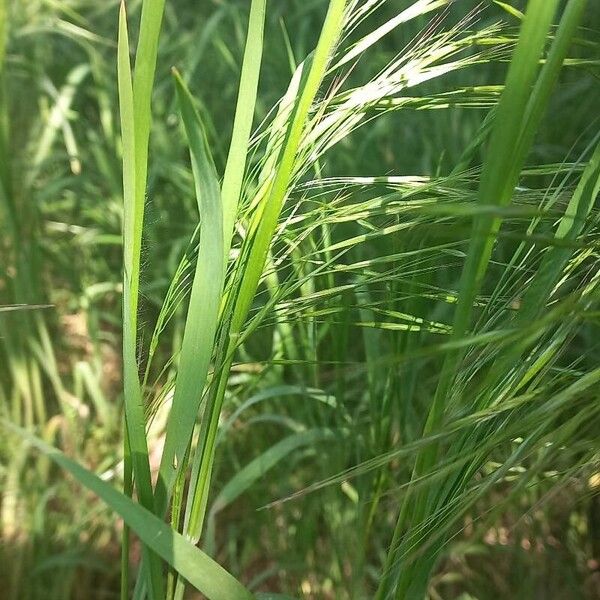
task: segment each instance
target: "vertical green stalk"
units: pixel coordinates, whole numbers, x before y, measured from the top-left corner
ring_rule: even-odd
[[[543,113],[554,78],[549,78],[550,88],[545,83],[546,77],[542,74],[533,94],[531,90],[539,67],[539,60],[546,42],[558,0],[530,0],[506,80],[505,89],[499,104],[488,149],[489,155],[483,166],[478,196],[479,203],[505,206],[509,204],[522,167]],[[473,306],[481,287],[490,259],[496,236],[502,221],[500,217],[485,215],[474,220],[469,250],[459,286],[459,293],[452,334],[453,339],[459,339],[464,336],[470,325]],[[425,433],[437,426],[443,413],[445,400],[453,380],[453,375],[461,358],[461,352],[451,352],[446,355]],[[546,95],[541,97],[535,94],[542,82]]]
[[[147,165],[147,150],[150,121],[150,99],[154,70],[149,68],[156,60],[156,41],[153,48],[147,37],[151,31],[144,29],[145,15],[147,21],[151,3],[144,3],[142,18],[142,31],[136,64],[140,65],[136,73],[138,102],[134,92],[129,54],[129,45],[125,5],[122,1],[120,10],[118,48],[118,83],[123,151],[123,185],[124,207],[123,232],[123,369],[126,429],[125,442],[130,447],[124,451],[126,477],[131,473],[135,479],[139,502],[148,510],[153,510],[153,496],[145,427],[146,427],[137,361],[137,316],[140,268],[140,258]],[[157,600],[164,598],[161,562],[156,555],[145,549],[145,563],[151,597]],[[126,492],[132,489],[130,479],[125,479]],[[122,545],[126,551],[129,545],[125,539]],[[129,534],[125,529],[124,538]]]
[[[209,401],[200,433],[200,441],[194,460],[190,490],[194,491],[188,497],[184,526],[189,539],[198,540],[202,530],[213,464],[218,423],[236,342],[248,313],[262,274],[268,252],[293,175],[294,165],[310,109],[327,69],[328,64],[341,32],[346,4],[345,0],[331,0],[318,43],[306,75],[288,126],[280,158],[274,177],[262,206],[257,207],[246,243],[238,263],[238,275],[234,284],[236,292],[229,294],[226,312],[232,316],[228,327],[224,327],[221,343],[219,370]]]
[[[225,170],[221,192],[223,207],[223,236],[225,265],[226,266],[244,177],[249,142],[255,109],[261,63],[262,59],[265,15],[266,11],[266,0],[253,0],[250,9],[249,23],[243,61],[231,143]]]
[[[139,274],[148,163],[148,152],[151,122],[152,118],[151,109],[151,100],[157,60],[159,38],[164,8],[165,0],[143,0],[139,36],[135,59],[135,68],[133,78],[134,143],[135,167],[135,198],[133,252],[134,267]],[[137,313],[139,282],[139,277],[133,281],[132,300],[135,310],[134,331],[137,331]]]
[[[168,424],[164,451],[161,459],[160,486],[156,494],[155,506],[159,514],[165,512],[176,472],[187,466],[182,460],[176,470],[172,464],[186,454],[199,408],[211,358],[218,319],[218,312],[233,229],[245,170],[247,150],[254,114],[262,55],[266,0],[253,0],[250,11],[247,40],[244,55],[231,144],[221,191],[219,191],[217,176],[200,117],[194,109],[192,99],[181,78],[176,77],[177,93],[190,146],[201,225],[199,255],[184,336],[173,404]],[[222,257],[216,256],[215,243],[222,247]]]
[[[178,98],[189,143],[200,219],[200,239],[198,257],[186,320],[172,407],[169,415],[154,504],[154,511],[161,516],[166,513],[174,482],[187,469],[187,459],[194,425],[202,399],[213,349],[229,248],[245,169],[247,150],[255,107],[262,53],[266,0],[253,0],[250,11],[249,28],[245,50],[231,145],[221,195],[216,171],[200,117],[194,108],[192,98],[180,77],[175,77]],[[136,144],[136,160],[147,160],[147,145]],[[147,135],[148,129],[146,122],[141,122],[135,136]],[[174,514],[178,514],[181,509],[182,495],[175,497]],[[134,80],[134,98],[145,82],[142,76],[138,88]],[[148,46],[151,42],[140,39],[140,48]],[[158,29],[159,25],[155,19],[152,24]],[[142,18],[142,32],[144,25],[144,12]],[[147,72],[149,68],[145,62],[144,68]],[[136,77],[139,68],[136,61]],[[155,7],[164,3],[154,3]]]

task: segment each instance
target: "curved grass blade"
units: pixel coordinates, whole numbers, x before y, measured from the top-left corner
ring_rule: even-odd
[[[524,293],[521,306],[512,324],[513,328],[521,329],[538,318],[545,309],[554,289],[573,254],[573,249],[568,247],[554,246],[545,253],[541,263]],[[600,192],[600,144],[598,144],[582,175],[556,230],[555,239],[560,240],[574,241],[582,232],[594,205],[595,200]],[[495,363],[487,384],[489,390],[516,364],[522,353],[522,346],[516,344],[508,349]]]
[[[583,230],[600,191],[600,144],[598,144],[589,162],[584,171],[557,229],[555,236],[557,240],[575,241]],[[518,322],[523,323],[528,322],[542,310],[546,303],[563,270],[573,253],[572,249],[568,247],[554,246],[546,253],[532,283],[528,288],[523,298],[522,307],[518,314]]]
[[[237,291],[229,297],[231,318],[228,341],[224,345],[224,360],[217,385],[210,398],[192,473],[192,477],[185,518],[187,535],[198,538],[202,530],[212,469],[219,417],[236,340],[246,318],[258,286],[280,213],[292,179],[298,151],[310,109],[327,69],[328,64],[341,32],[346,4],[346,0],[331,0],[318,43],[310,64],[305,67],[308,71],[301,85],[294,109],[292,113],[274,178],[268,189],[263,206],[258,207],[250,228],[252,232],[248,239],[250,247],[243,250],[240,260],[240,276]]]
[[[181,535],[174,531],[158,517],[106,483],[93,473],[67,457],[61,452],[30,433],[3,419],[2,424],[8,429],[36,448],[62,468],[72,474],[80,483],[100,497],[112,509],[117,512],[146,545],[167,562],[188,581],[210,600],[251,600],[254,596],[230,574],[211,558],[189,542]]]
[[[236,333],[240,329],[247,314],[261,276],[268,251],[284,201],[289,192],[289,187],[293,174],[299,146],[310,109],[326,71],[332,53],[339,38],[342,25],[346,0],[331,0],[325,22],[305,80],[298,97],[286,135],[280,159],[273,182],[262,211],[258,211],[251,228],[255,231],[236,303],[231,329]]]
[[[207,549],[210,554],[210,548],[214,548],[214,522],[217,514],[233,502],[253,484],[279,463],[294,450],[304,447],[309,447],[326,440],[333,440],[335,436],[331,429],[319,428],[297,432],[286,437],[269,448],[238,471],[223,487],[212,504],[207,521]],[[192,539],[192,543],[198,541]]]
[[[479,190],[479,199],[481,203],[505,206],[510,203],[520,172],[570,41],[586,1],[571,3],[566,12],[549,58],[532,92],[530,91],[539,68],[539,62],[558,3],[554,0],[530,0],[517,45],[511,61],[503,94],[498,107],[487,158],[484,164]],[[461,278],[458,302],[453,325],[452,339],[461,339],[469,328],[473,307],[489,263],[495,238],[502,221],[499,216],[480,216],[474,222],[468,256]],[[402,533],[409,522],[415,527],[424,519],[428,505],[426,489],[415,497],[407,497],[403,503],[393,536],[376,599],[381,600],[393,593],[402,594],[408,593],[408,586],[415,593],[411,578],[424,584],[427,579],[419,570],[406,569],[400,574],[399,552]],[[463,353],[451,352],[446,356],[424,430],[424,436],[433,431],[441,423],[456,368]],[[437,457],[437,446],[430,446],[417,456],[412,479],[417,479],[431,468]],[[425,557],[420,562],[428,573],[433,561]],[[429,555],[436,556],[434,549]]]
[[[156,510],[159,515],[163,514],[176,477],[184,464],[183,459],[190,443],[208,373],[218,321],[223,284],[225,263],[223,253],[223,218],[218,177],[200,117],[194,107],[192,98],[179,74],[174,72],[176,88],[183,121],[190,147],[190,152],[200,219],[200,237],[198,255],[181,349],[173,402],[169,415],[156,493]]]
[[[482,172],[478,196],[479,203],[506,206],[510,201],[522,167],[552,88],[546,82],[554,82],[556,73],[547,69],[541,76],[533,94],[531,89],[539,68],[539,62],[556,9],[557,1],[530,0],[517,45],[509,69],[504,90],[499,104],[489,145],[488,156]],[[495,238],[503,219],[497,216],[482,216],[474,221],[469,251],[459,286],[459,297],[453,325],[453,337],[459,338],[468,330],[473,305],[489,263]],[[455,354],[448,356],[441,374],[430,417],[429,429],[438,422],[442,408],[442,404],[451,383],[451,375],[460,356]],[[557,69],[563,64],[561,58]],[[540,81],[544,84],[540,91]]]

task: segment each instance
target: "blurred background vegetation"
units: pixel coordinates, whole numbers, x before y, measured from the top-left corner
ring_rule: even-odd
[[[1,138],[0,305],[45,305],[35,310],[0,312],[0,404],[13,421],[38,429],[44,438],[110,481],[120,481],[122,438],[120,326],[122,185],[116,73],[117,1],[107,0],[4,0],[0,2]],[[368,398],[389,392],[374,355],[408,352],[405,339],[392,330],[352,326],[353,321],[381,320],[349,294],[346,314],[335,323],[313,318],[292,356],[276,341],[276,319],[260,328],[245,345],[231,377],[214,478],[216,495],[246,463],[275,445],[285,432],[324,426],[351,431],[341,440],[295,448],[258,480],[212,511],[205,548],[249,585],[309,598],[358,598],[352,565],[360,563],[373,582],[386,552],[398,505],[396,471],[410,472],[400,457],[391,462],[372,535],[362,545],[356,539],[361,477],[333,484],[264,510],[256,509],[336,474],[386,449],[370,447]],[[154,111],[142,272],[141,337],[148,340],[170,283],[196,227],[196,202],[170,74],[173,64],[183,73],[200,105],[219,173],[223,172],[230,137],[249,7],[245,0],[167,0],[153,103]],[[444,552],[430,586],[430,598],[600,599],[600,475],[588,469],[554,484],[541,477],[516,495],[509,494],[516,471],[477,502],[464,519],[464,527]],[[47,462],[6,441],[0,441],[1,535],[0,596],[8,600],[118,598],[120,526],[100,502]],[[319,176],[448,176],[461,160],[496,99],[492,89],[484,100],[423,111],[417,106],[386,114],[344,139],[319,167]],[[571,65],[564,69],[528,161],[530,165],[562,164],[580,157],[598,132],[600,4],[592,0],[587,10],[582,42]],[[260,123],[285,91],[296,64],[314,48],[326,7],[321,0],[284,0],[269,4],[256,122]],[[422,399],[431,395],[439,357],[423,356],[400,362],[395,376],[411,383],[396,394],[409,402],[400,436],[407,439],[423,420]],[[393,31],[351,72],[350,81],[361,81],[380,70],[436,17],[425,15]],[[502,84],[506,60],[484,62],[418,86],[418,95],[428,97],[455,88]],[[428,285],[431,290],[451,289],[459,274],[458,255],[448,254],[418,265],[419,279],[398,278],[397,286]],[[410,240],[374,241],[355,256],[367,260],[380,255],[380,244],[417,245],[466,237],[466,225],[439,222],[426,231],[409,231]],[[452,25],[477,7],[477,28],[503,20],[510,32],[519,22],[493,2],[453,1],[441,18]],[[565,365],[580,359],[599,364],[598,313],[569,340]],[[160,352],[167,358],[177,350],[182,334],[181,309],[167,327]],[[447,313],[416,293],[411,297],[432,320],[448,322]],[[407,2],[391,0],[373,17],[372,27],[393,17]],[[161,412],[154,421],[154,447],[161,448]],[[395,291],[374,284],[362,299]],[[531,175],[542,187],[551,183],[553,174]],[[130,0],[127,10],[136,16],[142,2]],[[478,147],[472,162],[482,163]]]

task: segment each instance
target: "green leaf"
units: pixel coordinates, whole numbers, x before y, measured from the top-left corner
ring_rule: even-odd
[[[236,289],[228,298],[228,310],[232,314],[228,340],[224,345],[225,358],[218,382],[209,401],[192,472],[191,488],[194,492],[189,495],[186,510],[186,531],[194,538],[199,537],[203,525],[214,456],[216,436],[227,377],[237,337],[245,321],[261,277],[278,218],[289,190],[299,147],[311,106],[314,100],[341,32],[346,0],[331,0],[315,52],[310,63],[305,65],[307,72],[300,90],[286,132],[284,144],[272,183],[267,184],[263,204],[257,208],[251,223],[247,243],[238,262]]]
[[[135,122],[133,94],[125,4],[122,1],[119,18],[118,57],[117,70],[123,154],[123,195],[124,199],[123,252],[124,267],[123,278],[123,368],[125,415],[127,432],[126,462],[131,462],[141,504],[148,510],[152,510],[154,502],[151,481],[143,403],[138,374],[136,345],[137,303],[139,280],[139,247],[141,243],[141,224],[137,222],[140,210],[136,191],[137,181],[135,150]],[[160,561],[151,555],[146,562],[150,579],[150,590],[153,598],[157,600],[164,595]],[[124,543],[126,548],[127,532],[124,532]],[[126,478],[125,487],[129,489],[130,485]]]
[[[135,239],[134,256],[135,266],[139,270],[148,166],[148,150],[151,124],[152,120],[151,103],[158,51],[158,44],[164,8],[165,0],[143,0],[139,37],[136,51],[133,87],[135,142],[135,203],[136,209],[134,214],[136,235]],[[137,311],[139,281],[135,288],[135,306]]]
[[[200,219],[200,238],[198,256],[185,326],[172,406],[169,414],[156,494],[156,514],[163,515],[177,473],[184,467],[184,457],[190,443],[208,373],[218,321],[225,267],[223,252],[223,218],[218,178],[201,119],[193,105],[193,100],[181,77],[174,71],[177,94],[183,121],[190,147],[190,152]]]
[[[547,103],[548,99],[585,4],[585,0],[569,3],[545,67],[536,81],[540,60],[557,6],[557,0],[530,0],[517,45],[511,60],[504,90],[498,108],[479,187],[478,197],[479,203],[504,206],[510,203],[522,167]],[[421,562],[422,568],[420,573],[402,567],[400,562],[401,540],[407,526],[409,539],[412,531],[419,528],[426,517],[431,503],[428,498],[429,489],[419,490],[416,495],[407,495],[398,518],[377,596],[381,600],[391,594],[420,594],[419,587],[425,585],[437,551],[432,548]],[[501,216],[483,215],[475,218],[466,262],[461,277],[452,334],[452,340],[462,339],[470,327],[471,317],[491,256],[494,242],[502,221]],[[427,436],[441,424],[446,408],[448,396],[463,352],[448,352],[444,361],[423,434]],[[417,455],[412,480],[418,480],[434,466],[437,459],[438,445],[431,445]]]
[[[152,513],[106,483],[93,473],[67,457],[61,452],[30,433],[3,419],[2,423],[6,429],[16,434],[36,448],[62,468],[70,473],[82,484],[97,495],[110,507],[117,512],[146,545],[167,562],[179,573],[210,600],[250,600],[254,597],[249,591],[221,566]]]
[[[236,108],[231,142],[222,185],[223,211],[223,226],[224,260],[227,261],[240,197],[246,164],[248,148],[256,102],[259,74],[262,60],[264,25],[266,9],[266,0],[252,0],[250,11],[249,23],[241,74],[240,85]]]
[[[217,514],[241,495],[252,485],[293,451],[304,446],[312,446],[326,440],[331,440],[336,438],[330,429],[320,428],[303,431],[292,434],[273,445],[238,471],[223,487],[213,502],[208,518],[208,529],[207,536],[209,543],[214,546],[214,520]]]

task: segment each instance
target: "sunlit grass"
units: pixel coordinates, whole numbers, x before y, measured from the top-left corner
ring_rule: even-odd
[[[572,51],[598,45],[578,29],[587,2],[572,0],[562,12],[555,1],[530,0],[526,14],[501,5],[512,27],[444,0],[418,0],[394,15],[389,2],[331,0],[323,4],[318,27],[305,33],[308,44],[293,45],[295,31],[281,21],[290,75],[279,101],[266,105],[276,40],[266,0],[253,0],[242,14],[218,7],[194,34],[189,59],[178,59],[186,44],[168,45],[169,57],[182,71],[162,74],[161,27],[172,27],[178,16],[161,0],[142,1],[138,40],[128,40],[138,23],[135,3],[120,5],[117,53],[119,128],[112,120],[116,98],[98,93],[99,120],[109,151],[100,145],[93,151],[112,199],[102,218],[121,220],[122,241],[92,234],[116,252],[123,270],[121,315],[112,307],[95,317],[122,331],[124,431],[123,461],[115,446],[113,389],[101,386],[103,355],[76,362],[72,394],[43,315],[48,300],[34,291],[44,285],[28,246],[18,247],[23,223],[14,201],[32,195],[60,138],[71,178],[86,176],[87,151],[77,144],[69,107],[85,77],[102,82],[99,55],[71,70],[50,111],[21,194],[11,192],[16,183],[2,172],[2,202],[15,243],[16,292],[0,311],[8,386],[2,386],[2,424],[73,475],[123,518],[120,598],[182,599],[189,586],[214,599],[248,598],[268,584],[271,569],[290,596],[422,598],[437,584],[434,575],[467,518],[481,520],[492,497],[525,498],[534,482],[558,490],[572,476],[586,482],[598,461],[593,441],[599,415],[593,392],[599,378],[593,334],[598,312],[597,199],[600,183],[598,136],[590,129],[580,133],[588,144],[562,162],[544,161],[532,152],[564,62],[573,70],[598,68],[594,60],[568,60]],[[48,432],[47,421],[54,412],[76,433],[85,408],[78,395],[91,398],[94,418],[112,432],[98,460]],[[440,112],[456,110],[472,128],[445,162],[411,173],[415,141],[404,121],[414,119],[420,152],[452,148],[455,129],[421,128]],[[207,72],[224,67],[231,85],[227,118],[211,113]],[[378,156],[380,142],[396,127],[406,135],[401,156],[391,153],[392,172],[378,159],[361,164],[358,148]],[[224,41],[213,39],[220,61],[202,59],[215,27],[232,29],[240,42],[240,69]],[[411,31],[434,20],[406,45],[378,55],[376,50],[399,31]],[[15,451],[3,480],[16,486],[26,465]],[[236,560],[251,564],[271,543],[275,549],[258,577]],[[2,526],[18,532],[16,505],[4,502]],[[257,514],[229,515],[248,496]],[[132,570],[133,538],[142,542],[140,566]],[[39,463],[41,488],[49,481],[47,462]],[[496,79],[472,83],[487,67]],[[99,41],[78,30],[83,48]],[[51,383],[54,407],[42,389],[45,380]],[[85,19],[67,9],[65,15],[83,27]],[[501,63],[510,63],[506,79],[497,80]],[[91,315],[95,288],[83,296]],[[123,494],[106,481],[123,477]],[[177,227],[161,230],[155,219],[164,219]],[[41,440],[63,443],[65,455]],[[160,202],[153,197],[162,184],[168,190]],[[486,118],[463,116],[484,109]],[[14,311],[20,321],[1,320]],[[122,186],[115,155],[122,160]],[[587,356],[576,349],[584,338]]]

